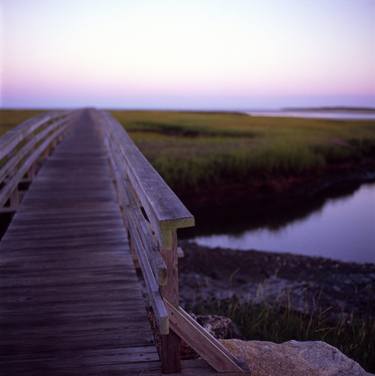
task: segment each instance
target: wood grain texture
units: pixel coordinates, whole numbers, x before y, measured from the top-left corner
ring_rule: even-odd
[[[18,194],[19,187],[26,176],[32,179],[41,160],[47,157],[61,139],[77,112],[58,114],[51,112],[26,121],[8,132],[4,136],[0,138],[0,208],[7,204],[12,208],[17,208],[23,196]]]
[[[3,153],[6,159],[0,172],[7,178],[0,194],[0,205],[10,194],[15,205],[20,201],[12,221],[0,243],[0,376],[87,375],[161,375],[161,371],[184,375],[213,375],[218,370],[230,375],[240,375],[243,370],[238,362],[179,307],[178,274],[178,258],[184,252],[178,251],[176,228],[193,225],[194,220],[192,216],[138,150],[119,124],[109,115],[97,110],[81,110],[67,115],[70,121],[50,122],[62,114],[52,114],[29,121],[16,128],[18,132],[6,135],[0,142],[9,152],[23,137],[27,138],[14,155]],[[157,320],[161,343],[161,362],[155,345],[145,308],[145,296],[149,299]],[[201,360],[181,361],[179,348],[182,337],[208,361]],[[141,269],[146,287],[145,292],[136,274],[134,259]],[[62,142],[62,132],[69,122],[69,133]],[[46,128],[39,129],[47,120],[50,131]],[[9,214],[10,208],[3,208],[3,215]],[[30,130],[40,129],[36,137]],[[45,158],[41,170],[39,166],[41,158]],[[173,330],[169,331],[170,318],[173,323]],[[130,251],[129,234],[133,252]]]
[[[181,307],[177,307],[165,300],[166,305],[169,313],[171,329],[190,346],[212,366],[216,371],[224,373],[227,372],[236,372],[244,374],[250,374],[250,371],[245,363],[235,358],[219,341],[200,325],[186,312]]]
[[[110,114],[102,112],[100,115],[106,131],[106,138],[110,149],[116,150],[116,154],[122,157],[122,163],[117,168],[126,168],[126,174],[131,183],[150,220],[162,235],[164,230],[175,229],[185,227],[189,227],[194,225],[194,218],[192,215],[151,165],[140,151],[135,145],[123,128]],[[170,244],[163,244],[167,249]],[[117,171],[121,176],[123,171]],[[161,243],[165,240],[161,237]]]
[[[147,317],[141,286],[136,275],[129,249],[126,231],[123,224],[113,185],[101,130],[92,112],[84,111],[76,120],[69,135],[56,148],[34,179],[0,244],[0,375],[106,375],[110,374],[135,375],[145,371],[160,374],[160,363]]]

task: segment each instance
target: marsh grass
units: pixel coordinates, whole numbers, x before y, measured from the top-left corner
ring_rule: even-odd
[[[357,318],[353,316],[333,320],[328,309],[315,312],[309,315],[294,311],[290,306],[283,306],[264,304],[257,305],[248,303],[239,303],[237,298],[225,301],[215,300],[190,308],[195,314],[217,314],[229,317],[237,324],[245,340],[263,340],[279,343],[291,340],[319,340],[324,341],[336,347],[349,357],[355,360],[367,370],[371,372],[375,371],[375,320]]]
[[[122,123],[140,149],[174,190],[198,192],[207,187],[237,183],[246,184],[256,178],[273,178],[314,174],[328,166],[347,163],[358,163],[368,158],[375,159],[375,121],[350,121],[246,116],[240,113],[157,111],[113,111],[114,116]],[[0,135],[23,121],[40,113],[42,111],[26,110],[0,110]]]
[[[0,112],[0,136],[2,135],[15,126],[23,122],[24,121],[36,116],[43,111],[37,110],[6,110],[2,109]]]
[[[159,172],[175,190],[198,190],[205,186],[245,181],[258,176],[267,177],[289,176],[314,173],[330,165],[351,162],[356,162],[375,157],[375,121],[350,121],[264,117],[255,117],[232,113],[206,113],[159,111],[113,111],[114,116],[121,122],[145,155]]]

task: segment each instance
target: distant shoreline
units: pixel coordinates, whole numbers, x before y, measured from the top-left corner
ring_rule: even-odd
[[[186,108],[182,107],[178,108],[158,107],[130,107],[126,108],[118,107],[110,108],[112,107],[102,107],[106,111],[131,111],[170,112],[195,113],[226,114],[248,115],[248,113],[269,112],[269,113],[276,112],[334,112],[375,113],[375,107],[329,106],[323,106],[321,107],[292,107],[270,108],[254,108],[250,109],[238,108]],[[10,111],[14,112],[19,111],[42,111],[65,110],[73,110],[78,108],[76,107],[70,107],[55,107],[1,107],[0,111]]]
[[[324,106],[322,107],[286,107],[281,109],[282,112],[355,112],[355,113],[359,112],[364,113],[375,113],[375,107],[352,107],[340,106],[332,107]]]

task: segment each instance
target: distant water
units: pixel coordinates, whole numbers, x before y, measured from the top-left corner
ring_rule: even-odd
[[[255,116],[261,116],[284,117],[311,118],[323,119],[358,120],[375,120],[375,113],[369,112],[357,112],[331,111],[270,111],[251,111],[245,113]]]
[[[226,233],[222,228],[210,236],[199,236],[193,239],[198,244],[211,247],[220,247],[243,250],[253,249],[280,252],[289,252],[307,255],[320,256],[344,261],[367,262],[375,263],[375,183],[369,183],[363,185],[349,196],[342,198],[328,199],[320,209],[299,220],[295,220],[275,229],[271,225],[253,229],[249,224],[249,230],[238,233]]]

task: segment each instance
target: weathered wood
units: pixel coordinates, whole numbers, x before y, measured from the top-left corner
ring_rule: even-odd
[[[18,144],[24,140],[35,131],[44,126],[50,121],[56,120],[66,115],[64,112],[51,112],[49,113],[40,115],[34,118],[28,120],[17,126],[13,128],[0,138],[0,160],[6,158]]]
[[[16,174],[8,181],[2,189],[0,193],[0,206],[4,205],[11,193],[17,186],[19,182],[27,172],[29,169],[38,159],[56,136],[60,134],[65,130],[66,126],[65,125],[54,132],[37,147],[18,170]]]
[[[192,216],[146,160],[120,125],[108,114],[94,110],[79,111],[65,119],[53,116],[47,120],[45,116],[18,126],[17,131],[0,139],[0,143],[9,153],[5,155],[0,173],[3,183],[0,193],[0,206],[11,197],[13,206],[20,200],[11,193],[18,194],[22,184],[31,184],[0,244],[0,369],[11,375],[70,374],[142,374],[157,375],[182,371],[182,375],[210,375],[214,372],[204,361],[180,362],[180,343],[182,338],[200,354],[216,370],[233,375],[242,373],[245,369],[215,338],[210,335],[179,307],[178,274],[178,259],[184,253],[177,246],[177,229],[195,223]],[[160,363],[147,318],[143,290],[135,272],[135,264],[140,266],[160,339]],[[46,158],[37,174],[43,153]],[[68,135],[59,146],[63,133]]]
[[[0,208],[0,214],[7,214],[9,213],[14,214],[16,211],[16,209],[12,207],[2,207],[4,208]]]
[[[127,168],[127,173],[132,185],[136,191],[139,198],[149,217],[160,228],[161,234],[165,230],[194,226],[194,218],[160,176],[149,163],[120,125],[114,118],[107,113],[102,113],[106,128],[108,130],[107,137],[111,140],[113,144],[117,143],[121,144],[120,151]],[[162,244],[168,248],[169,244]],[[162,243],[165,240],[161,238]]]
[[[17,188],[10,194],[9,199],[9,207],[12,208],[16,208],[18,206],[20,199],[20,193]]]
[[[8,160],[0,170],[0,181],[2,181],[14,171],[15,171],[20,163],[27,155],[31,153],[34,147],[42,140],[52,131],[58,128],[68,121],[65,119],[60,120],[54,123],[37,134],[32,138],[23,146],[18,150],[14,156]],[[27,172],[28,176],[33,175],[33,172],[35,172],[35,164],[32,164]]]
[[[202,327],[187,313],[180,307],[176,308],[173,304],[165,300],[166,305],[169,313],[171,329],[174,331],[218,372],[239,372],[248,373],[249,371],[246,365],[238,360],[230,354],[228,350],[214,337]]]
[[[132,238],[136,254],[141,267],[148,292],[150,302],[153,308],[155,317],[157,321],[160,333],[164,335],[169,333],[169,327],[168,314],[166,308],[162,299],[161,298],[159,290],[159,285],[152,270],[151,266],[142,246],[140,243],[140,238],[136,235],[137,231],[134,224],[130,222],[130,230],[134,235]]]
[[[217,371],[213,370],[207,363],[207,362],[202,359],[193,359],[189,360],[181,360],[181,373],[178,375],[185,376],[208,376],[217,375]],[[161,375],[156,371],[151,371],[147,370],[142,373],[142,376],[152,376]],[[224,372],[225,376],[243,376],[243,372]]]
[[[5,136],[0,139],[0,143],[3,147],[0,154],[4,157],[3,165],[0,169],[0,182],[3,186],[0,190],[0,208],[10,199],[12,207],[17,207],[23,195],[18,195],[15,201],[15,196],[18,186],[25,176],[32,178],[36,171],[36,164],[45,151],[51,148],[66,129],[69,122],[69,116],[66,114],[57,116],[52,114],[47,114],[28,121],[8,132]]]
[[[162,296],[175,306],[179,306],[179,293],[178,270],[177,243],[177,236],[176,231],[170,231],[169,237],[171,238],[170,242],[171,246],[169,249],[161,249],[161,253],[165,262],[167,266],[167,281],[166,285],[161,287]]]
[[[105,125],[106,133],[106,142],[116,183],[120,205],[124,208],[125,222],[128,227],[131,241],[137,255],[150,296],[157,288],[152,273],[158,276],[158,268],[151,262],[158,257],[152,251],[153,238],[156,240],[156,249],[162,256],[166,269],[166,278],[162,284],[158,278],[162,299],[170,304],[169,313],[179,316],[179,309],[178,270],[178,258],[183,256],[182,250],[178,248],[176,230],[181,227],[192,226],[195,220],[135,146],[120,124],[115,121],[109,114],[102,114],[102,120]],[[238,364],[213,337],[207,337],[198,324],[182,315],[184,319],[182,329],[176,325],[170,330],[169,335],[161,335],[161,352],[162,370],[166,373],[180,372],[180,338],[191,340],[188,334],[190,329],[194,334],[191,343],[198,348],[200,354],[220,371],[243,371]],[[194,342],[195,337],[203,341],[199,345]],[[220,361],[221,356],[225,358]]]
[[[114,119],[107,114],[101,114],[106,130],[106,140],[118,192],[118,196],[120,203],[125,210],[126,216],[125,222],[129,229],[131,241],[137,254],[153,307],[155,289],[161,287],[161,295],[178,306],[178,282],[177,245],[176,228],[194,225],[194,220],[192,216],[139,151],[123,129]],[[172,332],[160,331],[162,335],[161,346],[162,370],[167,373],[180,371],[180,339]],[[159,286],[154,286],[150,268],[158,281]],[[154,310],[155,318],[160,322],[160,313]]]
[[[142,288],[136,275],[129,251],[129,245],[115,193],[100,128],[91,112],[85,111],[70,126],[70,133],[45,162],[33,181],[0,244],[0,375],[78,375],[139,374],[145,371],[160,371],[160,361],[153,339],[142,294]]]
[[[178,270],[177,243],[177,235],[175,230],[169,230],[169,234],[164,236],[170,237],[168,243],[172,246],[168,249],[161,249],[161,253],[167,266],[167,282],[165,286],[162,286],[161,291],[163,299],[176,307],[179,307],[179,293]],[[168,336],[162,336],[162,344],[161,351],[163,355],[161,357],[163,371],[167,373],[180,372],[181,368],[180,355],[180,350],[181,336],[179,337],[172,329]]]
[[[180,350],[181,340],[179,336],[175,334],[173,330],[170,330],[170,333],[167,335],[161,335],[161,351],[160,355],[161,359],[161,367],[162,373],[169,374],[181,373],[181,359]]]

